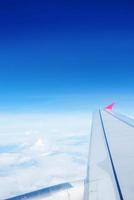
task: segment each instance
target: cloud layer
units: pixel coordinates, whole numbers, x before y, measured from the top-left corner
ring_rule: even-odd
[[[0,117],[1,122],[0,133],[0,184],[1,190],[0,195],[0,199],[2,199],[22,193],[27,192],[51,185],[72,180],[80,179],[85,176],[88,147],[89,136],[90,130],[90,115],[84,113],[72,114],[45,114],[47,115],[39,114],[16,114],[12,115],[4,114],[6,115],[1,114]]]

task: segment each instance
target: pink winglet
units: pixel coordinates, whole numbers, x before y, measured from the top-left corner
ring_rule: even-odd
[[[116,103],[113,103],[105,107],[106,110],[112,110],[115,104]]]

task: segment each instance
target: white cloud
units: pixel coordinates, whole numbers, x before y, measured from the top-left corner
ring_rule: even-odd
[[[75,114],[29,114],[0,115],[1,124],[0,131],[0,149],[2,149],[0,155],[0,164],[1,162],[0,171],[0,185],[1,189],[0,194],[0,199],[3,199],[7,197],[26,192],[40,188],[50,185],[74,179],[78,179],[85,176],[86,162],[87,158],[88,146],[88,142],[90,130],[89,131],[90,123],[90,116],[85,113],[80,114]],[[14,153],[10,151],[11,145],[15,146]],[[6,151],[8,148],[8,153],[4,152],[5,148],[2,147],[6,144]]]

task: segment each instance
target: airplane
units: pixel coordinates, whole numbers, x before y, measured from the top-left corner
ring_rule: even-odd
[[[63,183],[46,188],[41,189],[36,191],[32,191],[28,193],[6,199],[9,200],[34,199],[35,200],[133,200],[134,198],[134,120],[121,114],[117,113],[113,110],[115,103],[112,103],[104,108],[97,111],[93,113],[92,120],[91,132],[88,157],[87,166],[87,171],[86,175],[85,180],[79,180],[79,181]]]

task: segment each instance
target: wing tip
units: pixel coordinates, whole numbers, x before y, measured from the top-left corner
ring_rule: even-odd
[[[107,110],[111,110],[109,111],[113,110],[114,105],[115,107],[115,102],[111,103],[113,104],[108,105],[103,109]]]

